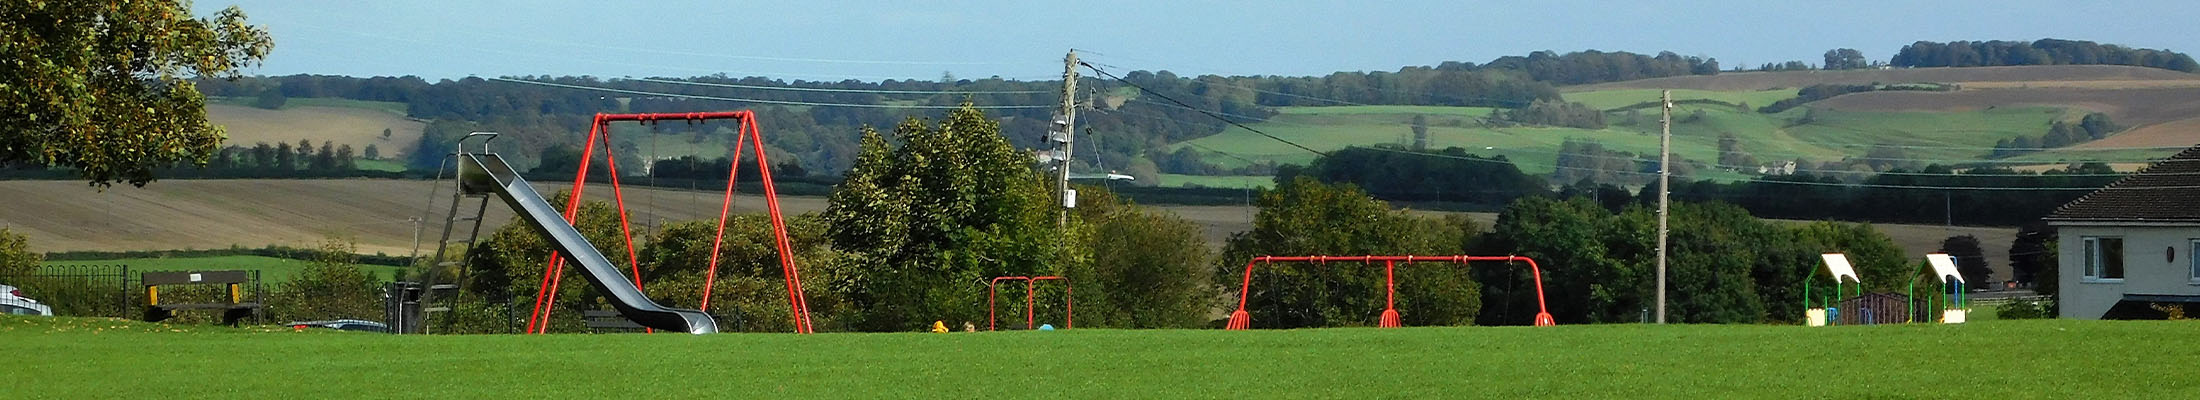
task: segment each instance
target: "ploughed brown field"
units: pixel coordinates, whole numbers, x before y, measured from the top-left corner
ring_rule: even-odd
[[[306,246],[332,236],[354,239],[364,253],[412,254],[414,231],[413,217],[428,215],[420,234],[426,251],[431,251],[451,200],[449,182],[366,179],[332,180],[164,180],[139,188],[119,186],[101,192],[76,181],[0,181],[0,199],[9,199],[7,207],[0,207],[0,225],[29,236],[34,251],[202,249],[275,245]],[[623,191],[638,233],[667,222],[709,219],[716,215],[722,194],[712,190],[651,189],[635,187]],[[1914,257],[1937,250],[1942,239],[1952,235],[1978,235],[1999,279],[2007,279],[2006,259],[2014,228],[1875,224]],[[1157,206],[1147,206],[1169,212],[1201,225],[1211,248],[1219,249],[1230,234],[1250,229],[1254,210],[1245,206]],[[791,214],[821,212],[827,203],[823,197],[782,196],[782,210]],[[500,204],[492,204],[483,228],[485,233],[509,222],[512,213]],[[756,195],[737,195],[735,201],[736,213],[762,213],[765,203]],[[583,193],[588,199],[610,201],[613,196],[608,185],[592,184]],[[536,183],[537,190],[548,194],[569,187],[569,183]],[[1486,227],[1495,222],[1495,213],[1464,213]],[[1416,215],[1442,215],[1446,212],[1415,210]],[[438,187],[433,201],[428,197],[431,187]]]
[[[349,144],[358,152],[363,152],[366,145],[374,144],[383,158],[397,158],[409,153],[418,141],[426,124],[391,112],[360,108],[311,106],[299,106],[276,110],[210,103],[207,107],[208,120],[224,127],[229,135],[223,145],[251,147],[260,142],[295,144],[301,140],[309,140],[317,146],[324,141],[340,145]],[[380,136],[385,128],[393,133],[387,140]]]

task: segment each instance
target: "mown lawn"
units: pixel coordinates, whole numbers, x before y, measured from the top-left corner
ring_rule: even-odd
[[[238,255],[230,256],[163,258],[133,258],[129,259],[52,261],[45,265],[127,265],[134,277],[138,272],[151,271],[216,270],[261,270],[263,283],[271,285],[287,281],[310,264],[306,261],[262,256]],[[382,280],[391,280],[401,267],[360,264],[360,268]]]
[[[1601,326],[1291,330],[1238,332],[1214,330],[1121,331],[1111,330],[934,334],[815,334],[460,336],[411,337],[327,332],[294,333],[281,328],[168,328],[113,320],[0,317],[0,352],[8,355],[10,373],[0,375],[0,394],[10,398],[84,397],[357,398],[673,397],[686,398],[1645,398],[2192,398],[2200,393],[2200,383],[2187,378],[2200,360],[2200,322],[1998,321],[1968,324],[1810,328],[1790,326]]]

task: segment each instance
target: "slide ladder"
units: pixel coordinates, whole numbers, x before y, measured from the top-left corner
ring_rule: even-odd
[[[397,323],[397,328],[403,333],[432,333],[432,326],[429,322],[435,319],[437,314],[450,311],[460,294],[459,290],[467,278],[469,254],[478,238],[483,219],[492,193],[468,190],[462,183],[453,196],[435,254],[431,261],[431,268],[419,277],[423,286],[418,298],[411,306],[419,312],[411,320]],[[454,236],[461,224],[469,225],[464,236]],[[448,282],[440,282],[446,271],[455,279]],[[461,251],[450,251],[453,244],[466,246]],[[461,209],[473,208],[472,214],[462,214]],[[464,207],[470,200],[474,203],[474,207]]]

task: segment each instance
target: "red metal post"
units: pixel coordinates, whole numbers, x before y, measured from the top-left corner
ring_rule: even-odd
[[[741,150],[747,138],[745,124],[740,133],[736,135],[737,141],[733,158],[729,159],[729,171],[720,214],[717,221],[717,227],[706,272],[706,281],[699,309],[707,312],[715,283],[715,277],[731,202],[736,182]]]
[[[1395,307],[1395,288],[1394,271],[1396,261],[1390,261],[1386,260],[1386,309],[1380,314],[1378,326],[1385,328],[1397,328],[1402,326],[1401,318]]]
[[[1331,261],[1384,261],[1388,262],[1403,261],[1410,263],[1415,262],[1455,262],[1463,264],[1471,262],[1484,261],[1525,262],[1530,268],[1536,288],[1539,312],[1532,323],[1536,326],[1555,326],[1555,321],[1548,311],[1540,275],[1540,267],[1532,258],[1517,256],[1467,256],[1463,255],[1443,256],[1320,256],[1258,256],[1249,261],[1246,267],[1240,293],[1240,307],[1232,315],[1225,328],[1229,330],[1240,330],[1249,329],[1249,315],[1245,309],[1250,293],[1250,279],[1253,267],[1260,262],[1316,262],[1325,263]]]
[[[542,283],[534,300],[534,308],[530,317],[528,333],[542,333],[546,331],[550,308],[554,308],[554,299],[559,281],[562,277],[563,259],[557,251],[553,250],[546,264]],[[566,219],[569,224],[575,221],[581,200],[589,165],[592,158],[593,144],[604,126],[604,116],[600,114],[594,118],[587,140],[590,146],[585,146],[579,165],[565,214]]]
[[[991,331],[997,330],[996,304],[995,299],[997,296],[997,286],[1000,281],[1007,280],[1023,280],[1028,282],[1031,278],[1020,276],[1005,276],[993,278],[989,283],[988,311],[989,321],[988,330]]]
[[[580,170],[576,175],[575,188],[568,206],[567,219],[569,223],[575,220],[589,164],[599,133],[605,137],[607,157],[612,156],[608,136],[608,123],[618,121],[649,123],[664,120],[699,121],[717,119],[735,119],[740,123],[734,157],[729,168],[728,181],[706,277],[706,283],[700,309],[706,310],[715,284],[716,269],[738,170],[740,155],[744,150],[752,148],[757,152],[757,162],[762,173],[766,200],[789,296],[790,310],[798,333],[814,333],[807,307],[806,298],[792,252],[782,213],[779,206],[764,147],[754,113],[750,111],[724,112],[608,114],[597,114],[592,124],[588,145],[584,149]],[[549,318],[548,304],[553,304],[562,276],[561,261],[554,253],[550,266],[546,266],[546,281],[538,293],[535,315],[530,317],[530,332],[538,333],[546,329]],[[638,256],[632,242],[630,221],[625,208],[614,161],[606,161],[613,172],[614,197],[621,215],[622,232],[626,237],[630,261],[638,289],[642,284],[638,269]]]
[[[1027,330],[1035,327],[1035,286],[1039,281],[1056,280],[1065,283],[1065,324],[1064,329],[1072,329],[1074,325],[1074,298],[1073,294],[1074,284],[1068,278],[1059,276],[1040,276],[1028,278],[1027,283]]]
[[[611,185],[613,189],[616,210],[619,216],[622,234],[630,261],[630,266],[633,282],[637,290],[643,290],[643,281],[639,271],[638,257],[631,233],[631,225],[629,221],[629,212],[625,207],[623,201],[623,192],[616,166],[615,146],[612,137],[612,132],[606,128],[603,133],[603,141],[606,154],[606,164]],[[645,333],[654,333],[654,328],[645,328]]]

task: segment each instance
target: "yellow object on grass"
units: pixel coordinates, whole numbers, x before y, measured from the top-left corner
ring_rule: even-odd
[[[936,321],[932,327],[931,331],[934,333],[945,333],[950,332],[946,326],[943,321]]]

